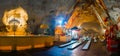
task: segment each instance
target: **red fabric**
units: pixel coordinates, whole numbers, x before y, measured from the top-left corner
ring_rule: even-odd
[[[113,52],[114,52],[118,51],[119,47],[117,46],[119,43],[116,39],[115,41],[116,35],[116,31],[118,30],[118,26],[117,25],[113,25],[109,27],[111,28],[110,29],[106,29],[105,36],[107,40],[107,47],[108,51]],[[112,47],[115,46],[117,47]]]
[[[118,51],[118,47],[113,47],[111,46],[118,45],[118,41],[114,40],[113,39],[109,37],[108,39],[107,37],[107,47],[108,51],[113,52],[114,52]]]
[[[116,36],[116,31],[118,31],[118,29],[117,25],[113,25],[111,26],[110,27],[110,31],[109,29],[110,33],[110,36],[111,38],[115,38]]]
[[[115,33],[118,29],[117,25],[112,25],[111,27],[110,25],[110,30],[106,31],[109,33],[106,33],[105,35],[107,38],[107,47],[108,51],[113,52],[119,51],[118,50],[118,46],[117,45],[119,44],[117,40],[115,40],[116,36],[115,34],[117,33]],[[115,46],[116,44],[116,47],[111,47],[114,46]],[[111,32],[109,32],[109,31],[110,31]]]

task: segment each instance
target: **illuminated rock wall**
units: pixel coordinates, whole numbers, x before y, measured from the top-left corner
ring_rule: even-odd
[[[0,0],[0,19],[2,19],[2,17],[4,13],[4,11],[14,9],[20,6],[28,12],[29,18],[28,16],[29,19],[27,23],[28,23],[28,29],[29,27],[28,31],[36,32],[35,31],[35,30],[38,31],[36,29],[38,28],[36,27],[43,23],[45,23],[49,25],[52,23],[49,23],[51,19],[55,20],[51,17],[53,17],[62,13],[65,14],[70,14],[72,12],[73,8],[74,4],[75,6],[76,0],[11,0],[13,1],[9,0]],[[3,25],[2,21],[0,20],[0,25]]]
[[[26,35],[26,32],[25,31],[27,27],[27,22],[26,21],[28,20],[28,16],[26,11],[22,8],[20,7],[19,7],[15,9],[11,9],[10,11],[5,11],[4,15],[2,21],[3,19],[3,22],[6,26],[7,31],[8,31],[6,35]]]

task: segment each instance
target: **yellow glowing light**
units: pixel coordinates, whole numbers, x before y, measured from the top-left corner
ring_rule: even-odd
[[[24,35],[25,34],[25,30],[27,26],[26,20],[27,21],[28,20],[28,16],[27,13],[23,8],[19,7],[18,8],[10,10],[11,11],[5,11],[4,15],[2,19],[4,25],[5,23],[6,27],[6,28],[8,32],[8,35],[13,35],[13,32],[15,35]],[[16,29],[15,33],[14,33],[14,28],[12,27],[16,27],[15,31]]]

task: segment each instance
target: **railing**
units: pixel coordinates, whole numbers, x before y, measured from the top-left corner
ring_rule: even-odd
[[[0,50],[22,50],[35,48],[48,47],[52,46],[53,44],[53,36],[0,36]]]

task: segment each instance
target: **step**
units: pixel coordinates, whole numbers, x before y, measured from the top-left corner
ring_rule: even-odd
[[[61,45],[58,47],[65,47],[70,45],[78,41],[71,41],[69,42]]]
[[[91,42],[91,39],[83,46],[82,50],[88,50],[90,46]]]
[[[83,43],[81,42],[77,42],[68,47],[68,49],[72,50],[73,49],[74,49],[80,45],[81,44]]]

